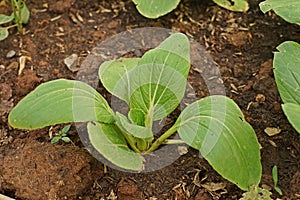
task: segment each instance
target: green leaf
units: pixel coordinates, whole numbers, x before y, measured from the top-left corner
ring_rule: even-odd
[[[220,6],[232,11],[241,12],[245,12],[249,9],[249,5],[247,1],[245,0],[213,0],[214,2]]]
[[[56,136],[52,138],[51,143],[52,144],[53,144],[57,143],[60,139],[62,137],[58,136]]]
[[[274,73],[275,79],[281,98],[284,103],[282,106],[283,110],[289,121],[299,134],[300,132],[300,73],[300,46],[297,42],[287,41],[278,46],[277,48],[280,52],[275,52],[273,64],[274,66]]]
[[[260,160],[260,147],[253,129],[245,120],[243,114],[234,101],[224,96],[217,96],[210,96],[190,104],[181,114],[176,123],[178,127],[178,132],[181,139],[194,148],[199,150],[201,154],[220,175],[237,185],[240,188],[247,191],[251,185],[258,185],[260,181],[262,170]]]
[[[136,5],[137,9],[139,12],[139,13],[148,18],[157,18],[166,14],[170,12],[176,8],[180,2],[180,0],[133,0],[133,1]]]
[[[278,182],[278,172],[276,164],[272,169],[272,175],[274,183],[274,186],[276,186]]]
[[[27,24],[29,20],[30,16],[30,12],[28,8],[25,3],[26,2],[22,2],[21,6],[20,10],[21,8],[21,16],[22,22],[23,24]]]
[[[259,5],[262,12],[265,13],[272,9],[278,15],[288,22],[293,23],[300,23],[300,1],[296,0],[268,0],[261,2]]]
[[[63,137],[61,138],[62,140],[63,141],[67,143],[69,143],[71,141],[69,137]]]
[[[68,132],[71,126],[72,125],[68,125],[64,127],[61,131],[61,133],[62,133],[64,134]]]
[[[129,90],[130,88],[129,84],[130,84],[129,72],[138,65],[138,61],[141,59],[137,58],[122,58],[121,60],[113,61],[107,61],[101,64],[98,74],[103,85],[110,93],[118,97],[123,100],[129,104],[130,94]]]
[[[176,33],[169,37],[156,48],[145,53],[139,62],[137,67],[132,70],[129,75],[130,81],[130,109],[134,109],[144,113],[145,117],[145,124],[153,122],[153,121],[162,119],[173,111],[178,105],[183,98],[186,85],[186,80],[190,66],[190,61],[189,52],[190,54],[189,40],[184,34]]]
[[[92,123],[88,123],[87,127],[88,131],[89,138],[93,147],[102,155],[108,160],[112,163],[119,167],[126,169],[138,171],[143,169],[143,158],[140,154],[136,153],[129,149],[125,140],[117,128],[112,124]]]
[[[3,14],[0,14],[0,24],[4,24],[10,22],[14,19],[14,16],[12,15],[8,16]]]
[[[274,74],[278,89],[281,97],[284,103],[294,103],[300,105],[300,46],[297,42],[287,41],[278,46],[277,48],[280,52],[275,52],[273,64],[275,69],[274,70]]]
[[[1,28],[0,26],[0,41],[1,41],[7,38],[9,34],[8,30],[6,29],[8,28]]]
[[[295,104],[291,103],[286,103],[282,105],[282,108],[290,123],[300,135],[300,105]]]
[[[116,114],[118,121],[118,122],[127,132],[135,137],[146,140],[147,141],[151,141],[154,137],[152,133],[152,131],[150,127],[141,126],[134,124],[130,123],[126,117],[120,113],[116,113]]]
[[[104,98],[94,89],[90,86],[82,82],[63,79],[59,79],[42,84],[20,101],[14,109],[10,113],[8,119],[11,126],[15,128],[28,129],[36,129],[51,125],[63,123],[76,122],[98,121],[106,123],[112,123],[114,119],[112,112]]]

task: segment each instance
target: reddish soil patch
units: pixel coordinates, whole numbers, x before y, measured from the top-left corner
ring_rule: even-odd
[[[271,189],[273,198],[281,197],[272,189],[273,185],[271,171],[273,166],[277,164],[279,171],[279,179],[278,186],[283,190],[283,199],[300,199],[300,137],[288,122],[280,107],[281,100],[277,90],[272,71],[272,53],[281,42],[288,40],[300,41],[300,30],[298,26],[287,23],[273,13],[264,15],[260,11],[258,7],[259,0],[249,0],[250,8],[247,13],[236,13],[225,10],[208,1],[184,0],[175,11],[159,19],[153,20],[143,18],[136,10],[134,5],[130,0],[114,1],[77,1],[73,0],[63,1],[29,1],[25,1],[31,11],[31,17],[23,36],[19,35],[16,30],[10,30],[11,35],[5,40],[0,42],[0,116],[0,193],[19,199],[117,199],[187,199],[239,199],[243,192],[234,185],[224,179],[213,170],[205,160],[200,157],[198,152],[192,149],[172,164],[160,170],[148,173],[134,174],[123,172],[109,168],[104,169],[103,165],[86,152],[73,126],[69,134],[74,144],[50,144],[49,128],[33,131],[14,130],[7,124],[7,116],[13,106],[40,83],[59,78],[76,79],[76,73],[69,70],[62,60],[74,53],[78,54],[80,63],[97,44],[114,35],[123,31],[139,27],[164,27],[185,33],[204,46],[214,60],[220,71],[226,88],[226,94],[236,101],[255,130],[262,148],[261,153],[263,169],[262,186]],[[18,76],[18,62],[21,55],[31,57],[22,73]],[[268,127],[281,128],[281,133],[270,138],[264,131]],[[10,59],[5,56],[11,49],[17,53]],[[189,79],[192,85],[197,81],[191,72]],[[57,133],[63,126],[53,126],[52,132]],[[202,91],[196,90],[198,99],[206,94]],[[218,188],[213,189],[212,184]]]

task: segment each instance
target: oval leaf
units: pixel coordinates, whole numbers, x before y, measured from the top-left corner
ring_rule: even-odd
[[[130,123],[128,119],[123,115],[120,113],[116,113],[118,121],[118,122],[127,132],[135,137],[142,139],[144,139],[147,141],[151,141],[153,138],[153,136],[151,128],[149,127],[140,126],[135,124]]]
[[[280,52],[275,52],[273,64],[274,66],[274,74],[277,86],[281,97],[284,103],[294,103],[300,105],[300,46],[297,42],[287,41],[278,46],[277,48]]]
[[[127,145],[126,141],[116,127],[112,124],[92,123],[88,123],[87,128],[90,141],[93,147],[102,155],[108,160],[115,165],[122,168],[132,170],[139,171],[143,169],[143,159],[141,155],[130,150]]]
[[[248,190],[251,185],[258,185],[260,181],[262,170],[260,160],[260,147],[253,129],[245,120],[241,111],[234,101],[224,96],[220,96],[210,96],[189,105],[181,114],[177,121],[178,128],[178,132],[182,140],[184,141],[192,147],[199,150],[201,154],[211,165],[218,173],[235,184],[243,190]]]
[[[14,16],[12,15],[8,16],[3,14],[0,14],[0,24],[4,24],[10,22],[14,19]]]
[[[180,0],[133,0],[133,1],[136,5],[137,9],[139,12],[139,13],[148,18],[157,18],[166,14],[170,12],[176,8],[180,2]]]
[[[0,41],[6,39],[8,37],[9,33],[7,29],[5,28],[1,28],[0,26]]]
[[[289,121],[291,124],[299,134],[300,132],[300,105],[295,104],[291,103],[286,103],[282,105],[282,108]]]
[[[249,5],[247,1],[245,0],[213,0],[215,3],[222,7],[232,11],[241,12],[245,12],[249,9]]]
[[[288,22],[293,23],[300,23],[300,1],[296,0],[268,0],[261,2],[259,5],[262,12],[265,13],[272,9],[278,15]]]
[[[74,122],[101,121],[99,122],[110,123],[114,121],[113,114],[104,98],[94,89],[90,86],[82,82],[63,79],[59,79],[42,84],[20,101],[14,109],[10,113],[8,119],[11,126],[16,128],[27,129],[36,129],[51,125],[63,123]]]
[[[30,16],[30,12],[28,8],[25,3],[26,2],[22,2],[21,6],[20,10],[21,8],[21,16],[22,22],[23,24],[27,24],[29,20]]]
[[[136,67],[140,59],[138,58],[122,58],[121,60],[115,61],[107,61],[101,64],[98,74],[103,85],[110,93],[118,97],[123,100],[129,104],[130,93],[129,88],[130,90],[130,82],[129,73],[132,69]]]
[[[186,85],[186,80],[190,66],[190,50],[188,38],[184,34],[176,33],[169,37],[156,48],[145,53],[139,62],[137,67],[133,69],[129,75],[130,79],[130,109],[140,110],[140,111],[144,112],[145,120],[150,122],[155,120],[159,120],[171,113],[178,105],[183,98]]]

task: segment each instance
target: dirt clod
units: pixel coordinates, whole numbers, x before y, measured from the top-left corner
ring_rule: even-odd
[[[1,185],[5,190],[15,191],[16,197],[35,200],[42,199],[50,199],[52,200],[61,199],[57,197],[62,197],[74,199],[85,191],[89,187],[93,184],[93,178],[90,164],[93,158],[92,158],[83,150],[70,145],[66,146],[53,145],[48,143],[40,143],[36,141],[32,141],[4,158],[2,175],[3,179]]]

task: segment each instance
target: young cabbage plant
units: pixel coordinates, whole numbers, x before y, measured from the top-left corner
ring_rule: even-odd
[[[275,79],[282,101],[283,101],[282,108],[288,120],[298,133],[300,133],[300,67],[300,47],[299,43],[291,41],[285,41],[277,47],[278,52],[274,52],[274,58],[273,62]],[[272,9],[278,15],[288,22],[293,23],[300,25],[300,1],[296,0],[288,0],[284,1],[276,0],[267,0],[259,4],[261,11],[265,13]]]
[[[246,121],[241,111],[234,101],[224,96],[219,95],[206,97],[187,106],[182,112],[171,128],[155,138],[153,132],[154,122],[165,118],[177,108],[184,96],[190,65],[190,51],[189,40],[184,34],[175,33],[162,42],[157,48],[148,51],[140,58],[124,58],[117,60],[113,60],[102,63],[99,69],[99,77],[104,87],[112,94],[127,103],[129,110],[128,114],[122,114],[118,112],[114,112],[104,98],[93,88],[85,83],[73,80],[59,79],[42,84],[24,98],[18,104],[9,114],[9,122],[12,127],[24,129],[35,129],[60,123],[79,122],[87,122],[88,137],[92,146],[104,157],[116,166],[126,169],[139,171],[143,170],[144,162],[143,155],[153,152],[169,138],[177,132],[182,140],[192,147],[200,151],[202,155],[218,173],[244,190],[249,190],[250,186],[258,186],[261,176],[260,149],[254,130]]]
[[[288,120],[298,133],[300,133],[300,44],[291,41],[287,41],[277,46],[278,52],[275,52],[273,63],[275,80],[282,100],[283,101],[282,108]]]
[[[21,33],[23,32],[23,25],[21,24],[27,24],[29,20],[30,14],[29,10],[26,5],[24,1],[20,0],[11,0],[12,12],[13,13],[9,16],[2,14],[0,14],[0,25],[5,24],[10,22],[13,21],[16,23],[10,26],[4,27],[2,27],[0,26],[0,41],[3,40],[8,37],[9,33],[8,31],[10,28],[17,27],[20,34]]]

